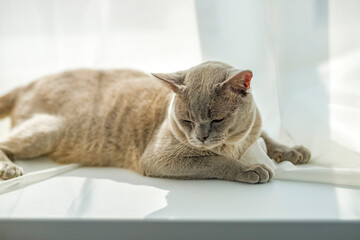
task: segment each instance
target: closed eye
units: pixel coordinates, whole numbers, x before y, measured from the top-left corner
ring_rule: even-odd
[[[193,122],[189,120],[182,120],[183,123],[189,125],[191,125]]]
[[[215,123],[219,123],[223,121],[225,119],[223,118],[221,119],[216,119],[211,122]]]

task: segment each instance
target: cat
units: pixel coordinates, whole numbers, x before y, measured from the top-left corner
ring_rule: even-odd
[[[0,142],[0,177],[5,180],[22,175],[24,171],[11,160],[46,156],[60,163],[79,163],[91,166],[113,166],[130,169],[146,176],[182,179],[218,179],[251,183],[269,182],[273,174],[264,164],[249,164],[239,160],[248,147],[261,136],[265,140],[269,157],[278,161],[290,161],[295,164],[306,163],[310,158],[310,153],[303,145],[290,148],[278,144],[261,131],[261,118],[251,93],[250,86],[253,75],[249,70],[239,70],[223,62],[209,61],[186,70],[168,74],[156,73],[150,75],[134,70],[92,70],[84,69],[69,71],[45,77],[17,89],[0,98],[0,118],[10,116],[13,129],[5,140]]]

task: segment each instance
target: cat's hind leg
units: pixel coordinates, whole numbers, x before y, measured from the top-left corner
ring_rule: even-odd
[[[48,153],[52,152],[55,147],[61,133],[62,125],[62,121],[59,117],[42,114],[38,114],[23,122],[12,130],[9,136],[0,142],[0,178],[5,180],[19,176],[23,174],[22,169],[11,160],[33,158],[48,154]]]
[[[264,132],[262,132],[261,136],[265,141],[267,149],[267,155],[272,159],[273,159],[278,162],[286,161],[290,161],[294,164],[301,164],[306,163],[310,160],[311,154],[309,150],[303,146],[287,147],[276,142],[272,139]]]

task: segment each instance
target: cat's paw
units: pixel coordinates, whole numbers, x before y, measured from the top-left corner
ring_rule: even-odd
[[[0,162],[0,178],[4,180],[6,180],[17,177],[23,175],[23,171],[21,167],[18,166],[11,162]]]
[[[237,177],[237,181],[239,181],[249,183],[261,183],[268,182],[273,176],[273,174],[271,170],[263,164],[253,164],[255,165],[251,165],[245,169],[244,170],[243,172],[239,173]]]
[[[285,149],[281,148],[275,149],[271,157],[277,162],[288,161],[292,162],[294,164],[301,164],[306,163],[310,160],[311,154],[309,150],[302,146],[296,146],[292,148],[287,148]]]

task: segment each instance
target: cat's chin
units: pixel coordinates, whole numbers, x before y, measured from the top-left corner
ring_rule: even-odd
[[[196,147],[196,148],[209,150],[217,147],[222,144],[222,141],[212,142],[208,143],[208,142],[203,143],[197,142],[193,142],[189,141],[192,146]]]

